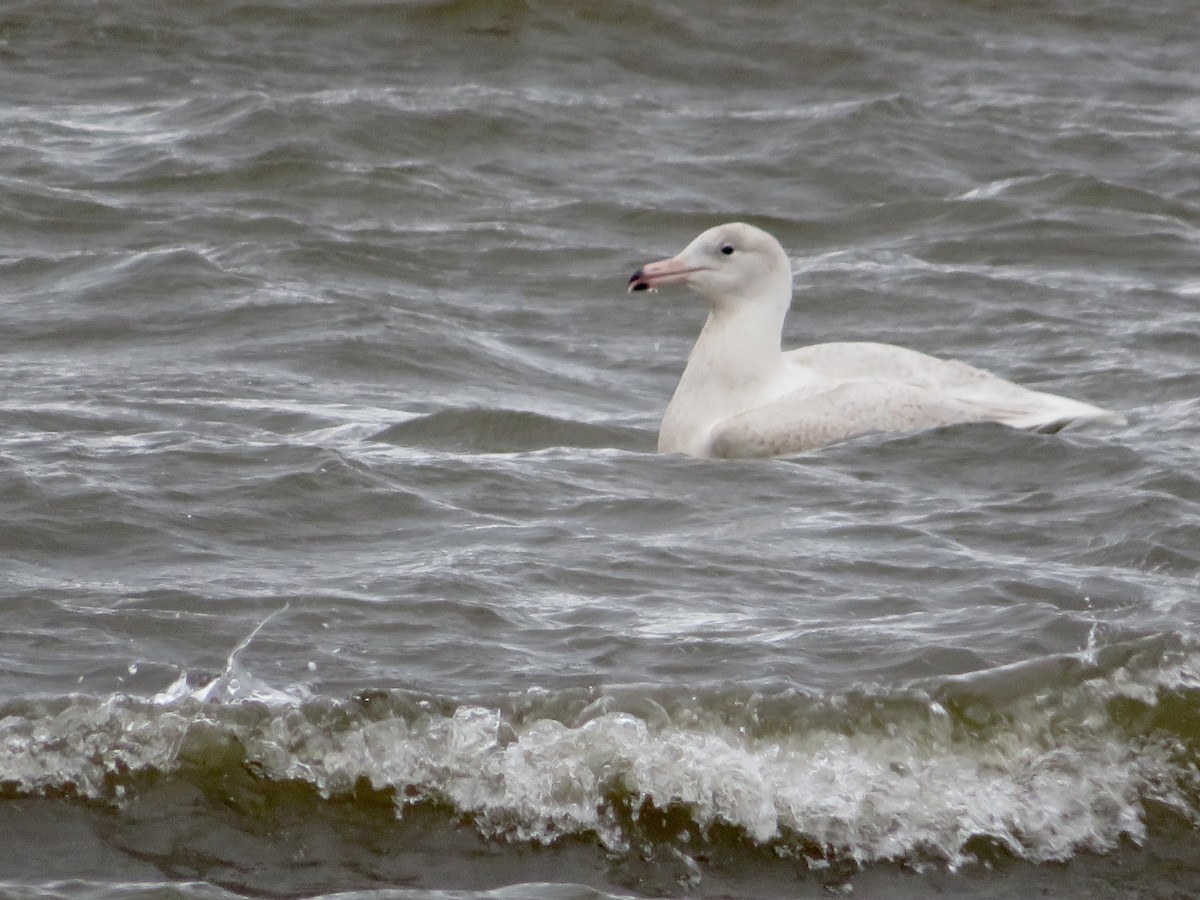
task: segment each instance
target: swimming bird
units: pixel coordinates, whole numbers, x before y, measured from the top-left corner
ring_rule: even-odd
[[[1078,419],[1120,424],[1123,417],[1090,404],[1026,388],[966,364],[883,343],[867,342],[823,343],[782,352],[782,327],[792,299],[791,263],[778,241],[767,232],[745,223],[728,223],[704,231],[676,256],[642,266],[630,277],[628,291],[651,290],[674,284],[685,284],[707,299],[710,311],[660,425],[658,451],[702,457],[756,457],[795,454],[872,432],[907,432],[958,423],[997,422],[1021,429],[1053,432]]]

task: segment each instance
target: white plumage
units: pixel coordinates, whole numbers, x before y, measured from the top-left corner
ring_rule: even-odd
[[[744,223],[730,223],[704,231],[676,257],[645,265],[630,278],[630,291],[684,283],[708,299],[710,312],[663,419],[659,435],[658,451],[704,457],[776,456],[804,451],[870,432],[900,432],[964,422],[996,422],[1028,430],[1055,430],[1076,419],[1123,423],[1121,416],[1092,405],[1023,387],[957,361],[941,359],[893,345],[867,342],[824,343],[782,353],[781,336],[792,293],[790,262],[779,243],[768,233]]]

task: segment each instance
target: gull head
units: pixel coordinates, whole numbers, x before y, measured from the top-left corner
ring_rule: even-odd
[[[744,223],[726,223],[703,232],[676,256],[642,266],[629,279],[629,291],[653,290],[666,285],[683,284],[702,294],[715,308],[755,300],[789,303],[791,291],[791,266],[786,254],[777,240],[765,231]]]

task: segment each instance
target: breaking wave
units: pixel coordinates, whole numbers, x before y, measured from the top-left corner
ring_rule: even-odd
[[[0,708],[0,792],[11,796],[72,796],[120,807],[163,778],[209,783],[233,772],[267,792],[304,785],[322,798],[391,803],[398,819],[417,806],[439,806],[492,841],[551,844],[567,836],[597,842],[606,853],[622,854],[665,843],[692,852],[710,842],[733,839],[816,866],[886,862],[954,867],[997,853],[1035,862],[1066,859],[1079,852],[1110,852],[1123,841],[1145,842],[1158,816],[1200,820],[1200,651],[1158,638],[903,688],[816,695],[783,684],[702,692],[634,687],[525,694],[474,702],[380,690],[336,700],[274,689],[241,669],[234,654],[224,674],[206,681],[185,677],[151,699],[122,695],[9,701]]]

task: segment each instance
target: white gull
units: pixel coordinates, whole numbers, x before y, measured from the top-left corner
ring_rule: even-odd
[[[659,434],[658,451],[704,457],[778,456],[805,451],[871,432],[904,432],[966,422],[996,422],[1022,429],[1054,432],[1073,420],[1095,420],[1121,424],[1123,417],[1093,405],[1025,388],[960,362],[945,360],[893,345],[870,342],[827,342],[782,353],[780,336],[792,295],[791,265],[785,252],[773,236],[749,224],[730,223],[704,231],[675,257],[644,265],[629,279],[630,292],[683,283],[700,293],[709,303],[710,312],[664,415]]]

